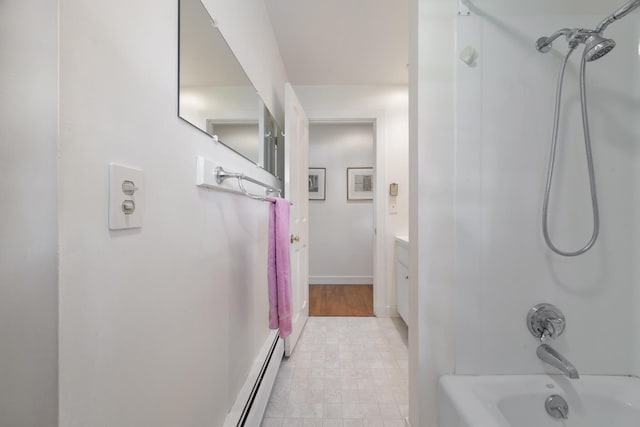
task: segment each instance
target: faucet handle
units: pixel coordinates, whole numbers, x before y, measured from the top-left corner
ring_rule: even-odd
[[[561,311],[556,307],[550,304],[545,303],[534,306],[529,312],[527,318],[527,326],[532,334],[543,342],[553,339],[561,335],[564,331],[566,323],[565,318]]]
[[[563,333],[565,325],[565,321],[564,318],[554,317],[549,317],[544,320],[543,330],[540,337],[541,342],[545,342],[551,339],[555,338]]]

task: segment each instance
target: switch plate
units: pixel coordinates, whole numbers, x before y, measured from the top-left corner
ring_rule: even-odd
[[[201,156],[197,156],[197,168],[196,185],[201,187],[212,188],[218,188],[222,186],[218,183],[217,183],[215,170],[216,166],[212,161],[205,158]]]
[[[397,204],[396,202],[391,202],[389,205],[389,213],[392,214],[396,214],[398,213]]]
[[[114,230],[137,228],[142,227],[142,220],[145,208],[144,198],[145,194],[144,187],[144,174],[142,170],[132,168],[112,163],[109,163],[109,229]],[[133,201],[135,208],[134,213],[126,214],[123,209],[123,204],[126,200]],[[122,184],[126,181],[132,182],[136,188],[133,194],[126,194]]]

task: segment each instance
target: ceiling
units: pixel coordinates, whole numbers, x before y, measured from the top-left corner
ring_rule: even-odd
[[[391,85],[408,83],[408,0],[264,0],[269,14],[289,80],[295,85]]]

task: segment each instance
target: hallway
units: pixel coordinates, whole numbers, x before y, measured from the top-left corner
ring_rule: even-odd
[[[309,316],[374,316],[373,299],[373,285],[309,285]]]
[[[404,427],[403,419],[408,413],[408,373],[407,326],[398,318],[352,317],[310,317],[307,323],[293,356],[283,360],[262,425],[264,427],[290,427],[295,426],[336,427]]]

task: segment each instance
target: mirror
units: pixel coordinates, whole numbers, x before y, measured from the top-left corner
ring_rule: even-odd
[[[284,167],[283,162],[284,156],[282,131],[269,111],[264,105],[260,97],[204,6],[200,0],[180,0],[179,45],[179,91],[178,114],[181,118],[274,175],[282,179]]]

